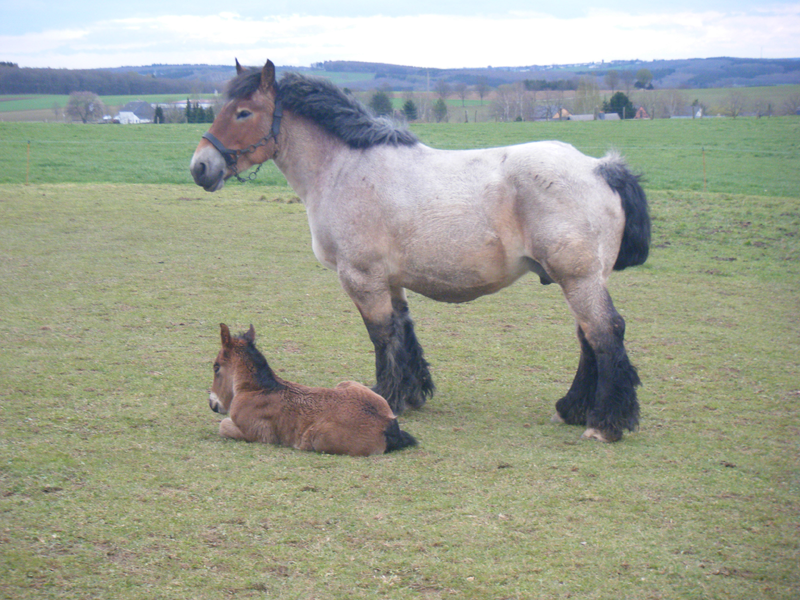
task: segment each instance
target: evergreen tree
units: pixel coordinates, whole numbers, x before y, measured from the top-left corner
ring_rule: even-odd
[[[161,106],[157,106],[155,110],[154,121],[155,124],[161,124],[165,123],[165,118],[163,110]]]
[[[618,114],[621,119],[630,119],[634,118],[636,111],[632,103],[626,94],[622,92],[617,92],[611,97],[610,101],[603,103],[603,111],[607,113],[614,112]]]
[[[433,107],[433,114],[436,122],[441,122],[446,120],[447,114],[447,106],[442,98],[439,98]]]
[[[372,97],[369,102],[369,106],[377,116],[383,116],[390,115],[393,111],[391,101],[387,93],[379,89]]]
[[[408,121],[415,121],[418,117],[418,111],[416,106],[414,102],[409,99],[403,105],[402,110],[405,116]]]

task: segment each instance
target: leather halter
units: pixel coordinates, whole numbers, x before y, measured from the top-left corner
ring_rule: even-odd
[[[255,172],[245,179],[238,174],[237,164],[239,157],[253,152],[258,148],[265,145],[271,140],[275,140],[276,144],[276,155],[277,153],[277,139],[280,132],[280,127],[282,116],[282,104],[280,98],[276,97],[271,128],[269,133],[257,142],[241,149],[229,149],[215,136],[209,131],[203,134],[202,138],[208,140],[223,157],[228,167],[233,171],[233,175],[240,181],[246,181],[254,178],[263,163],[259,164]]]

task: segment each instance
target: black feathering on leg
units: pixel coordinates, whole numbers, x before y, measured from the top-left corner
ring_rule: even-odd
[[[597,382],[597,361],[594,350],[590,346],[582,329],[578,327],[578,336],[581,347],[581,353],[578,368],[568,393],[555,404],[559,416],[565,423],[575,425],[585,425],[587,421],[587,414],[594,404]]]
[[[630,361],[624,346],[625,321],[615,310],[611,320],[613,333],[599,345],[596,351],[598,379],[594,404],[587,414],[587,426],[602,432],[608,441],[616,441],[622,438],[623,430],[636,431],[638,427],[640,410],[636,390],[641,383],[638,373]]]
[[[376,325],[367,325],[376,352],[376,376],[377,382],[373,390],[385,398],[395,414],[401,414],[407,407],[420,408],[436,390],[429,371],[429,364],[424,358],[423,351],[416,337],[412,320],[405,304],[397,303],[388,323]]]

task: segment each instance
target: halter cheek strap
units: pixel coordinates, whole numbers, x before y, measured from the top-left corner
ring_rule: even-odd
[[[233,170],[233,175],[240,181],[246,181],[254,178],[261,166],[260,163],[256,170],[246,179],[239,175],[236,166],[239,157],[253,152],[258,148],[265,145],[271,140],[275,140],[275,152],[272,158],[276,157],[278,149],[277,143],[282,117],[282,104],[280,98],[276,96],[272,122],[270,132],[259,141],[245,148],[239,149],[229,149],[215,136],[210,131],[203,134],[202,138],[208,140],[223,157],[226,163],[227,167]]]
[[[202,138],[208,140],[224,158],[228,167],[233,167],[237,161],[237,151],[233,151],[226,148],[219,139],[210,132],[207,132],[203,134]]]

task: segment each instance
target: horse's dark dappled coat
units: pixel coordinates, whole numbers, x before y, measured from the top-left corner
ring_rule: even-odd
[[[265,139],[260,147],[237,155],[236,166],[227,165],[220,150],[204,138],[197,147],[190,166],[195,181],[209,191],[219,190],[231,175],[272,158],[305,204],[312,236],[312,248],[318,260],[336,272],[343,288],[359,309],[375,349],[377,390],[397,414],[408,406],[421,407],[435,389],[409,313],[405,290],[409,289],[438,301],[462,302],[501,290],[526,273],[535,272],[543,283],[558,283],[575,317],[581,355],[577,372],[568,393],[556,403],[556,421],[587,426],[583,436],[613,442],[638,425],[639,406],[636,394],[639,378],[624,349],[624,321],[615,309],[605,283],[612,272],[645,262],[650,243],[650,223],[646,198],[638,179],[615,153],[594,159],[561,142],[539,142],[486,150],[442,151],[423,145],[411,132],[372,116],[363,105],[328,82],[288,72],[276,83],[274,67],[270,61],[259,71],[241,71],[228,88],[229,99],[209,130],[227,149],[241,149]],[[267,136],[278,120],[280,133],[275,140]],[[282,121],[275,116],[276,106],[283,107]]]

